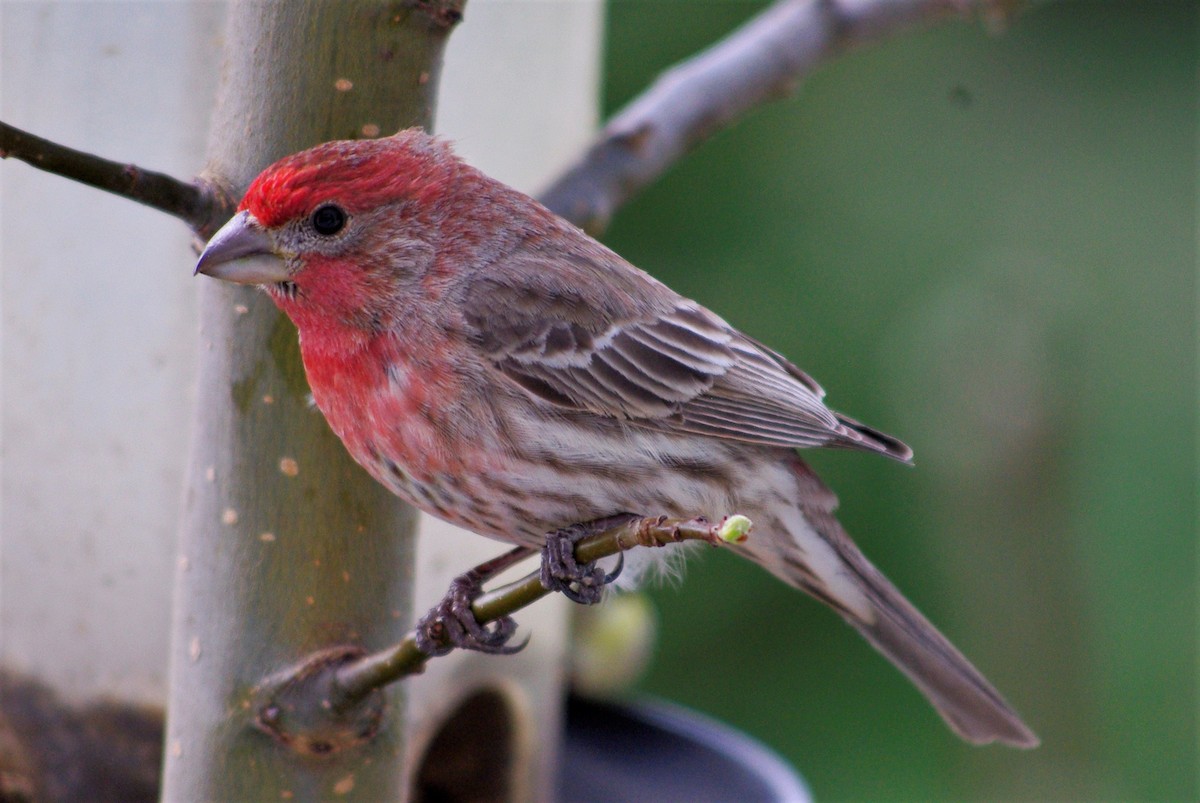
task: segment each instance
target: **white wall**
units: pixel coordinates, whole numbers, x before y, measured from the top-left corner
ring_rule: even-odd
[[[189,421],[196,323],[189,233],[173,218],[10,161],[0,162],[0,527],[0,664],[32,672],[71,696],[105,694],[151,702],[163,700],[177,516]],[[223,6],[215,3],[0,3],[0,120],[75,147],[187,178],[201,169],[208,113],[219,66]],[[595,122],[602,15],[600,0],[559,2],[472,0],[448,50],[438,127],[470,160],[500,178],[530,191],[540,188],[584,142]],[[445,553],[422,547],[417,609],[440,596],[450,575],[502,547],[480,538],[448,535],[445,525],[426,523],[423,542],[446,549]],[[561,627],[562,608],[545,601],[521,621],[546,633]],[[536,637],[527,661],[538,660]]]
[[[8,160],[0,163],[0,306],[2,318],[0,519],[0,661],[28,670],[72,696],[102,692],[142,700],[161,700],[165,682],[172,564],[189,417],[196,321],[187,227],[157,212]],[[213,4],[107,3],[1,3],[0,8],[0,120],[65,144],[186,177],[199,171],[216,73],[216,38],[223,9]]]

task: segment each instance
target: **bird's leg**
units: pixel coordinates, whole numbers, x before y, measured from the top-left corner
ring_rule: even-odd
[[[487,624],[480,624],[472,611],[472,603],[482,592],[482,585],[496,575],[535,552],[531,547],[516,547],[508,552],[477,566],[458,576],[452,581],[446,595],[419,620],[415,628],[416,647],[430,657],[446,654],[455,648],[469,649],[492,654],[513,654],[524,648],[527,641],[514,646],[506,645],[517,629],[516,621],[506,615]]]
[[[549,533],[542,554],[540,577],[543,586],[552,591],[557,591],[577,603],[591,605],[600,601],[604,586],[616,579],[622,570],[624,558],[622,554],[618,555],[618,563],[613,572],[607,573],[593,562],[581,565],[576,560],[574,552],[576,544],[583,538],[604,532],[638,518],[636,514],[622,513],[588,522],[576,524]]]

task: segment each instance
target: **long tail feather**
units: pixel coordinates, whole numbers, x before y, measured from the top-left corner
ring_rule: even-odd
[[[864,578],[864,587],[873,604],[875,615],[874,621],[864,622],[847,617],[849,622],[875,647],[903,671],[926,696],[953,730],[966,740],[978,744],[996,741],[1022,748],[1036,747],[1040,741],[983,675],[876,570],[859,555],[861,565],[854,569]]]
[[[979,745],[995,741],[1017,747],[1032,748],[1040,741],[983,675],[864,557],[832,515],[837,499],[798,458],[797,475],[803,487],[798,511],[781,518],[792,532],[759,532],[752,536],[745,550],[748,556],[788,583],[806,591],[834,608],[921,690],[953,730],[966,740]],[[771,539],[774,543],[764,544],[762,539]]]

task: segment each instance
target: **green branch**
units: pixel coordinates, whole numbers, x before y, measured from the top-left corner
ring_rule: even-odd
[[[637,546],[657,547],[688,540],[704,541],[717,545],[742,542],[752,526],[748,518],[739,515],[728,517],[717,525],[702,518],[678,519],[663,517],[637,519],[580,541],[576,546],[575,555],[579,563],[590,563]],[[417,648],[415,632],[410,632],[401,642],[391,647],[341,666],[336,672],[334,707],[351,705],[376,689],[409,675],[419,673],[430,657]],[[535,571],[521,579],[495,590],[483,594],[473,602],[472,611],[481,626],[508,616],[551,593],[541,583],[539,572]]]

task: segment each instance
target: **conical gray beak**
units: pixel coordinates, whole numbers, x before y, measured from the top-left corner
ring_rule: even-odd
[[[211,238],[196,264],[195,273],[241,284],[265,284],[284,281],[290,279],[284,260],[276,254],[273,238],[248,211],[242,211],[232,218]]]

